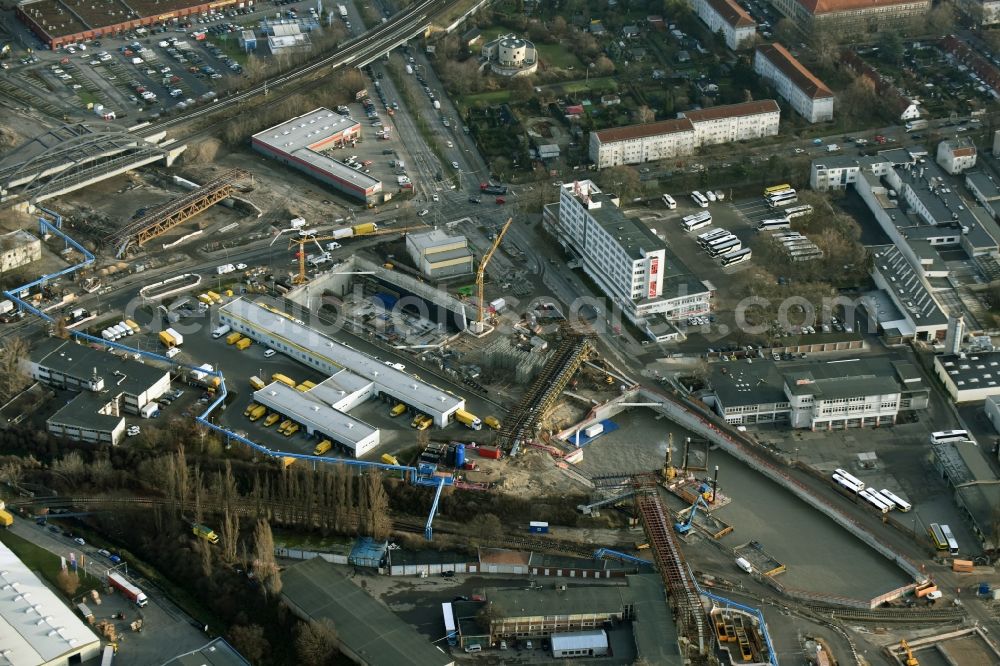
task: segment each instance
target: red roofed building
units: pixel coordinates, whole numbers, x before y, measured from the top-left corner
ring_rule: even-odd
[[[804,117],[811,123],[833,120],[834,95],[830,89],[799,62],[785,47],[778,43],[757,46],[753,65],[756,73],[773,86],[781,97],[785,99],[795,111]]]
[[[693,154],[699,146],[777,135],[781,110],[773,99],[757,101],[683,112],[678,119],[626,126],[590,132],[589,156],[598,169],[628,164],[637,164]]]
[[[773,6],[780,12],[795,22],[803,31],[810,33],[818,29],[844,34],[871,34],[881,30],[898,28],[899,21],[925,15],[930,9],[932,0],[772,0]]]
[[[732,50],[736,50],[753,38],[756,31],[756,24],[747,12],[734,0],[694,0],[693,5],[694,11],[713,33],[722,32],[727,46]]]
[[[955,175],[975,166],[977,159],[977,153],[975,145],[970,141],[963,138],[944,141],[940,142],[937,149],[936,160],[941,167],[950,174]]]

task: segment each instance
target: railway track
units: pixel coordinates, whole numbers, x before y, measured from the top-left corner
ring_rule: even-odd
[[[809,604],[807,608],[820,615],[831,616],[836,619],[859,622],[874,623],[925,624],[949,623],[962,621],[968,615],[962,607],[934,608],[926,610],[918,609],[857,609],[815,605]]]

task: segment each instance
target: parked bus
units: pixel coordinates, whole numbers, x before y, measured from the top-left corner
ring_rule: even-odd
[[[720,235],[704,244],[705,249],[709,251],[722,244],[730,241],[736,239],[735,235],[729,232],[724,235]]]
[[[696,239],[699,244],[703,244],[721,235],[728,234],[727,230],[719,228],[714,228],[697,236]]]
[[[721,264],[723,267],[737,264],[750,259],[752,255],[752,252],[750,248],[744,248],[726,255],[721,258]]]
[[[710,211],[700,211],[683,217],[681,222],[695,221],[712,220],[712,215]]]
[[[774,186],[765,188],[763,196],[766,198],[773,193],[792,189],[789,184],[782,184]]]
[[[786,209],[785,212],[787,218],[792,219],[811,214],[813,210],[812,206],[808,204],[794,206]]]
[[[773,219],[766,219],[762,221],[756,226],[756,230],[760,232],[785,229],[789,229],[791,225],[789,219],[785,218],[775,218]]]
[[[682,226],[685,232],[690,232],[708,226],[712,223],[710,219],[705,220],[684,222]]]
[[[934,432],[930,435],[931,443],[944,443],[964,441],[974,441],[966,430],[949,430]]]
[[[771,208],[775,208],[789,206],[798,202],[797,194],[793,191],[788,193],[776,195],[768,198],[768,204]]]
[[[691,198],[694,203],[698,206],[702,208],[707,208],[709,204],[708,199],[698,191],[693,191],[691,194]]]
[[[845,479],[857,485],[860,491],[867,486],[859,479],[842,469],[836,469],[834,473],[839,475]]]
[[[959,549],[957,541],[954,537],[948,525],[943,523],[940,527],[941,532],[944,537],[950,554],[955,555],[959,555]]]
[[[676,201],[674,200],[672,196],[668,194],[664,194],[662,197],[662,200],[666,207],[671,210],[676,209],[677,205]]]
[[[709,250],[709,254],[714,258],[727,254],[738,251],[742,249],[742,242],[737,238],[733,238],[732,240],[714,247]]]
[[[912,506],[907,502],[887,489],[880,489],[880,494],[891,500],[898,510],[902,512],[907,512],[911,510]]]
[[[881,513],[885,514],[889,512],[889,508],[887,504],[869,489],[866,489],[859,492],[859,496],[866,500],[870,504],[880,511]]]
[[[880,491],[870,487],[869,491],[888,506],[890,511],[896,509],[897,507],[896,503],[890,498],[885,495]]]
[[[858,483],[848,480],[839,474],[834,473],[832,479],[839,485],[855,493],[859,492],[864,488],[859,487]]]
[[[949,544],[939,524],[935,523],[931,523],[928,528],[928,532],[935,546],[939,550],[946,550],[949,548]]]

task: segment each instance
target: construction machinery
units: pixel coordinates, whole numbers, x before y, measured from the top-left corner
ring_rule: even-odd
[[[698,507],[700,506],[706,511],[710,510],[706,502],[703,497],[699,496],[689,509],[686,517],[675,524],[674,527],[676,532],[681,535],[685,535],[691,530],[693,521],[696,515]]]
[[[496,251],[499,247],[505,235],[513,221],[511,216],[503,226],[497,235],[492,245],[482,258],[476,276],[477,298],[477,318],[474,333],[481,335],[485,333],[485,324],[484,320],[485,314],[484,291],[485,270]]]
[[[308,281],[306,274],[306,263],[307,259],[306,246],[311,243],[315,244],[321,256],[329,254],[318,242],[323,241],[343,239],[343,236],[331,235],[324,236],[306,235],[290,238],[289,249],[297,245],[298,273],[292,280],[293,284],[300,285]],[[405,234],[409,232],[430,229],[425,225],[378,230],[363,234],[364,237],[380,236],[391,234]]]
[[[914,656],[912,650],[905,639],[901,639],[900,644],[900,648],[903,652],[905,656],[905,666],[919,666],[919,661]]]
[[[669,433],[665,462],[662,472],[664,479],[669,482],[676,477],[677,471],[672,462],[673,440],[674,440],[673,433]]]

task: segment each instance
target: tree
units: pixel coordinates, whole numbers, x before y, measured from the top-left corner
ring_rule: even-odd
[[[879,35],[878,44],[880,51],[880,59],[894,65],[899,65],[902,61],[904,49],[902,39],[897,31],[884,31]]]
[[[598,178],[604,190],[618,195],[624,199],[630,199],[642,192],[642,183],[638,173],[635,169],[625,166],[617,166],[599,172]]]
[[[470,535],[487,542],[497,538],[502,532],[502,525],[499,519],[495,514],[489,513],[480,513],[473,518],[468,525]]]
[[[773,30],[774,40],[784,44],[796,44],[800,39],[800,34],[798,29],[794,22],[786,17],[782,17],[775,25]]]
[[[377,471],[371,471],[366,474],[363,489],[364,498],[363,513],[364,526],[363,530],[372,536],[376,540],[381,541],[388,537],[391,530],[391,523],[389,519],[389,501],[383,485],[381,473]]]
[[[338,636],[333,621],[327,618],[323,618],[318,621],[314,621],[300,624],[296,633],[295,647],[299,662],[304,666],[324,666],[331,663],[338,653]]]
[[[279,572],[275,557],[273,535],[269,523],[264,519],[258,519],[254,534],[254,571],[266,593],[273,595],[279,594],[282,586]]]
[[[252,624],[248,625],[235,625],[230,628],[228,637],[229,641],[236,649],[242,655],[251,663],[259,664],[270,650],[270,644],[264,636],[264,630],[260,625]]]
[[[951,3],[945,3],[943,2],[936,5],[926,16],[926,31],[937,37],[942,37],[952,33],[954,29],[956,21],[955,6]],[[974,3],[967,3],[970,5],[981,9],[981,5]]]
[[[59,588],[69,597],[73,597],[76,593],[80,586],[79,575],[74,571],[69,571],[65,569],[61,569],[57,576],[57,583]]]
[[[655,121],[655,112],[648,106],[642,105],[637,108],[636,117],[638,123],[645,124]]]
[[[593,74],[597,76],[606,76],[612,74],[615,68],[614,63],[606,56],[602,55],[594,61]]]
[[[27,386],[30,380],[22,363],[28,356],[28,345],[22,338],[14,336],[9,338],[0,350],[0,397],[5,401],[13,397]]]

